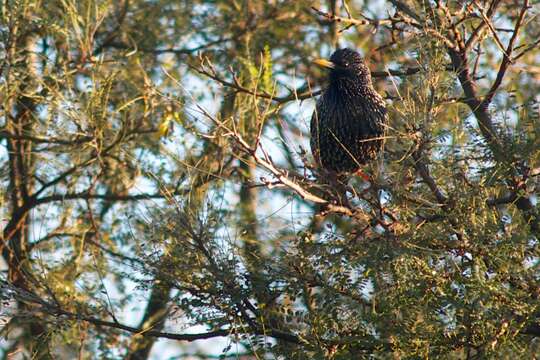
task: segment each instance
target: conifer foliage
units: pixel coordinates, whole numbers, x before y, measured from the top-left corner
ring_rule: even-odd
[[[537,353],[540,334],[540,218],[538,200],[540,181],[540,4],[527,0],[428,1],[424,0],[225,1],[114,0],[12,0],[0,5],[0,267],[2,357],[80,359],[240,358],[245,359],[531,358]],[[384,98],[387,119],[383,135],[384,145],[373,160],[361,167],[371,181],[355,176],[334,178],[318,167],[309,150],[310,122],[317,98],[325,90],[328,73],[313,64],[315,58],[328,58],[338,47],[358,50],[370,71],[374,90]]]

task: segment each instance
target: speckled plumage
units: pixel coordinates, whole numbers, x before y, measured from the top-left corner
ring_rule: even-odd
[[[383,142],[382,138],[387,120],[387,113],[384,99],[373,89],[370,72],[361,56],[356,52],[350,49],[339,49],[333,53],[330,59],[335,68],[330,71],[330,84],[318,101],[311,122],[311,149],[316,160],[323,168],[340,173],[357,171],[361,166],[374,158],[381,147]]]

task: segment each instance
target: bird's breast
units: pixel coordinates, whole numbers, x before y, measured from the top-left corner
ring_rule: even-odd
[[[317,107],[318,110],[321,114],[321,121],[334,130],[346,132],[353,136],[372,133],[378,133],[382,132],[386,116],[386,110],[384,102],[377,93],[363,92],[363,93],[352,95],[346,93],[326,94],[322,97]],[[349,130],[355,130],[351,134]]]
[[[318,101],[315,114],[312,119],[312,147],[315,151],[320,162],[325,168],[332,169],[339,172],[346,171],[353,171],[374,157],[382,143],[381,139],[386,121],[386,111],[383,99],[374,90],[358,92],[333,91],[329,88]]]

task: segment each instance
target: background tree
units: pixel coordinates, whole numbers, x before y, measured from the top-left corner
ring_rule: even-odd
[[[538,193],[540,169],[539,72],[540,4],[532,1],[247,1],[5,1],[0,11],[0,106],[2,259],[3,356],[26,358],[162,358],[177,353],[180,357],[209,358],[216,354],[238,358],[479,358],[493,357],[531,358],[539,349],[539,232]],[[313,58],[328,55],[340,45],[358,49],[368,60],[378,91],[385,95],[391,115],[384,154],[366,169],[375,179],[369,184],[351,176],[347,204],[343,205],[308,153],[308,123],[326,74],[310,65]]]

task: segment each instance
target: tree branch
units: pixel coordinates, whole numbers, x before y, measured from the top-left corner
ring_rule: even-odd
[[[280,330],[268,328],[244,329],[243,327],[240,332],[235,329],[220,329],[204,333],[190,334],[180,334],[133,327],[114,321],[107,321],[95,317],[69,311],[63,309],[57,305],[48,302],[44,300],[39,296],[27,290],[21,289],[4,280],[0,280],[0,288],[4,297],[12,298],[26,304],[36,306],[40,310],[49,315],[55,316],[56,318],[64,316],[67,319],[86,322],[98,327],[105,327],[112,328],[143,336],[172,339],[173,340],[192,342],[198,340],[229,336],[236,334],[250,334],[268,336],[291,343],[300,344],[304,342],[301,338],[294,334]]]
[[[167,198],[173,196],[180,196],[189,193],[191,189],[179,190],[169,193],[162,193],[148,194],[148,193],[128,195],[108,194],[95,194],[87,191],[76,193],[56,194],[42,197],[36,200],[36,204],[39,205],[56,201],[75,200],[85,200],[98,199],[100,200],[126,202]]]
[[[492,122],[492,119],[488,111],[488,104],[479,99],[476,89],[476,85],[470,73],[467,56],[464,52],[449,48],[448,51],[452,61],[453,66],[465,94],[463,102],[469,107],[477,119],[481,133],[488,144],[495,157],[499,159],[503,156],[502,145],[497,135]]]
[[[310,8],[316,13],[327,19],[328,21],[347,24],[355,26],[370,25],[377,27],[381,25],[390,25],[396,22],[396,19],[384,19],[378,20],[374,19],[370,19],[366,17],[362,20],[355,19],[351,17],[346,17],[348,18],[338,16],[334,14],[328,13],[320,10],[315,7]]]
[[[153,48],[139,47],[135,45],[131,45],[119,42],[111,42],[105,45],[106,47],[124,50],[131,50],[140,51],[146,53],[150,53],[156,55],[164,54],[168,53],[178,55],[191,55],[197,52],[208,48],[213,46],[222,44],[233,40],[235,37],[230,37],[226,38],[220,38],[216,40],[191,48],[165,48],[161,49]]]
[[[276,96],[265,91],[259,91],[248,88],[239,83],[236,79],[232,82],[225,79],[218,75],[217,71],[211,65],[209,68],[192,66],[188,64],[190,68],[200,74],[218,82],[222,85],[233,89],[237,91],[258,97],[268,99],[281,104],[296,100],[303,100],[318,96],[322,93],[322,90],[313,91],[306,85],[291,91],[290,94],[283,96]],[[371,72],[372,77],[377,78],[386,78],[392,76],[408,76],[416,74],[421,71],[421,67],[414,67],[401,70],[390,69],[383,71],[375,71]]]
[[[487,21],[482,21],[475,29],[468,39],[465,42],[464,50],[466,51],[470,49],[475,43],[478,38],[480,38],[484,31],[487,24]],[[491,3],[488,9],[484,15],[487,19],[491,19],[500,1],[499,0],[495,0],[491,2]]]
[[[501,63],[495,80],[483,101],[485,104],[489,104],[492,100],[494,96],[501,84],[509,65],[513,62],[512,57],[513,48],[521,27],[524,21],[525,15],[529,7],[529,0],[524,0],[521,10],[512,35],[506,48],[506,50],[502,49],[503,53],[503,59]]]
[[[79,145],[93,140],[94,138],[90,136],[79,136],[72,140],[67,140],[58,138],[50,137],[40,137],[28,135],[19,135],[13,134],[3,128],[0,132],[0,138],[9,139],[21,140],[25,140],[30,141],[36,143],[57,144],[62,145]]]

